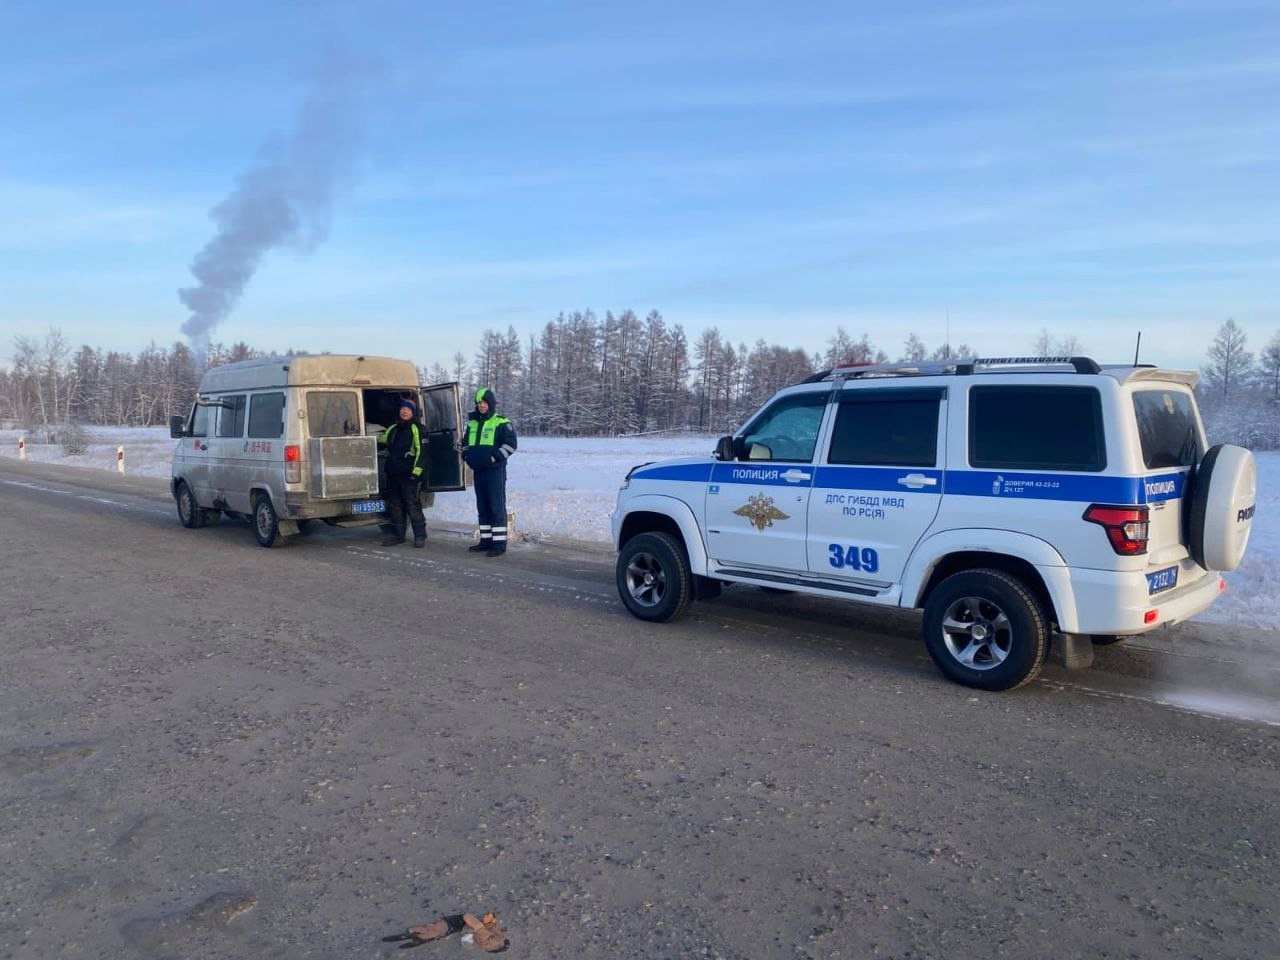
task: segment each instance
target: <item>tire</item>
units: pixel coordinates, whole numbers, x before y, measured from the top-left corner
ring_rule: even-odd
[[[1110,646],[1128,639],[1128,636],[1104,635],[1091,635],[1090,639],[1095,646]]]
[[[1187,526],[1188,548],[1193,560],[1204,569],[1222,572],[1234,571],[1242,561],[1249,540],[1256,498],[1256,463],[1248,449],[1220,443],[1209,450],[1197,466],[1192,476]]]
[[[923,628],[925,646],[944,676],[962,685],[990,691],[1010,690],[1032,681],[1042,669],[1047,651],[1050,632],[1045,614],[1036,598],[1021,580],[995,569],[978,569],[953,574],[934,587],[925,604]],[[983,628],[978,636],[974,635],[976,626]]]
[[[254,500],[254,507],[251,522],[255,537],[260,546],[267,548],[282,545],[286,539],[281,535],[278,517],[270,498],[264,494],[258,494]]]
[[[196,529],[205,526],[207,522],[207,512],[200,508],[190,488],[184,481],[180,481],[175,491],[175,502],[179,519],[183,526],[189,529]]]
[[[655,532],[638,535],[627,541],[619,552],[616,567],[616,584],[622,602],[633,615],[640,619],[652,622],[669,622],[683,615],[692,599],[693,583],[683,546],[677,539],[666,533]]]

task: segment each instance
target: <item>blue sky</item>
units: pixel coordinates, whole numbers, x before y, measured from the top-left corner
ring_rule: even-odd
[[[1280,4],[1264,2],[558,4],[554,3],[9,3],[0,6],[0,358],[13,335],[57,324],[72,339],[128,350],[174,339],[185,316],[175,293],[212,230],[208,215],[268,137],[290,129],[316,62],[335,47],[372,65],[356,176],[337,201],[329,240],[308,255],[286,249],[270,253],[218,339],[336,351],[375,349],[428,362],[471,350],[485,325],[532,332],[561,309],[655,308],[693,332],[713,323],[734,340],[766,339],[816,350],[838,323],[894,352],[912,330],[934,346],[946,331],[986,353],[1024,352],[1040,327],[1075,335],[1099,358],[1125,358],[1140,327],[1151,361],[1194,365],[1217,324],[1235,316],[1257,347],[1280,327]]]

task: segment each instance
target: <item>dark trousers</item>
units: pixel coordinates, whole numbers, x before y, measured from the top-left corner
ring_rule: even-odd
[[[507,542],[506,491],[506,469],[504,465],[475,471],[473,483],[476,499],[481,543],[491,545],[495,548],[505,549]]]
[[[419,495],[420,480],[409,476],[396,477],[387,476],[387,507],[389,518],[394,528],[394,534],[404,539],[406,531],[406,516],[411,523],[415,538],[426,536],[425,519]]]

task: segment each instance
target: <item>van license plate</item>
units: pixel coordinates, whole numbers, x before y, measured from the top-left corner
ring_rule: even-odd
[[[1149,588],[1149,595],[1159,593],[1172,588],[1177,585],[1179,567],[1175,566],[1146,574]]]
[[[352,509],[353,513],[360,514],[374,514],[386,511],[386,505],[383,499],[357,502],[353,504]]]

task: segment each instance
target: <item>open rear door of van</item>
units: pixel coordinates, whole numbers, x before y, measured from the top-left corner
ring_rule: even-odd
[[[457,381],[420,387],[424,421],[427,430],[428,464],[425,488],[433,493],[466,490],[466,478],[460,447],[462,420],[460,401],[460,388]]]

